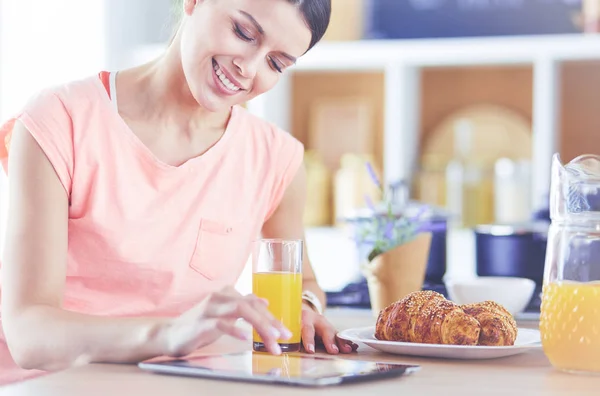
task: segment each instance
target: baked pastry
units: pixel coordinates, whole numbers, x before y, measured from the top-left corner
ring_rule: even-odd
[[[470,345],[477,345],[480,333],[480,325],[476,319],[464,313],[458,305],[446,299],[442,294],[432,291],[417,291],[410,294],[397,302],[390,305],[381,311],[376,322],[375,337],[380,340],[435,344]]]
[[[510,346],[514,345],[518,332],[516,322],[513,317],[504,307],[497,303],[492,301],[485,301],[485,302],[463,305],[461,307],[465,313],[475,318],[480,323],[481,329],[478,345],[487,346]]]

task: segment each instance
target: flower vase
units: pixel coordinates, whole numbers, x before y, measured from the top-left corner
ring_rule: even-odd
[[[424,282],[432,237],[432,233],[421,233],[411,241],[396,247],[377,256],[371,261],[364,265],[362,269],[367,280],[373,316],[377,317],[380,311],[389,305],[401,299],[412,292],[421,290]]]

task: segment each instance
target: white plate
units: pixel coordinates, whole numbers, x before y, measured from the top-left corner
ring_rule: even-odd
[[[451,345],[429,344],[402,342],[385,341],[377,340],[374,336],[375,327],[370,327],[356,328],[343,331],[339,333],[339,337],[353,342],[360,342],[380,351],[394,354],[424,357],[431,357],[457,359],[489,359],[509,356],[519,354],[535,348],[541,348],[541,340],[539,330],[519,328],[517,338],[513,346],[471,346]]]

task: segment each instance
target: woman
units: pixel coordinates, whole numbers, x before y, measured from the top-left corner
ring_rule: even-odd
[[[321,39],[329,20],[331,0],[184,0],[182,23],[164,55],[149,64],[116,73],[105,73],[41,92],[27,104],[20,115],[3,127],[0,137],[9,142],[10,208],[5,254],[2,265],[2,328],[0,339],[0,381],[9,382],[84,362],[134,362],[160,355],[183,356],[224,336],[247,337],[234,324],[240,317],[256,327],[271,353],[280,353],[276,340],[290,332],[270,315],[264,302],[253,296],[242,296],[232,288],[249,256],[251,241],[257,237],[303,238],[302,213],[305,202],[305,174],[302,165],[303,146],[287,134],[248,113],[239,105],[272,88],[283,71]],[[334,329],[315,308],[324,303],[324,295],[317,284],[309,263],[305,261],[304,286],[307,298],[303,311],[303,346],[307,352],[315,351],[315,340],[321,340],[329,353],[350,353],[357,347],[337,339]]]

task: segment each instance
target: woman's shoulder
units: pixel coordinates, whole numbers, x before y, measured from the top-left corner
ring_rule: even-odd
[[[91,103],[97,103],[102,83],[98,75],[94,75],[78,79],[51,85],[43,87],[32,94],[24,106],[26,108],[41,101],[60,101],[65,107],[74,108],[87,105]]]
[[[6,172],[8,168],[8,155],[15,125],[18,120],[31,134],[52,164],[66,190],[69,191],[73,168],[73,149],[76,132],[76,120],[84,120],[89,112],[84,110],[91,108],[94,98],[93,79],[87,78],[42,88],[30,96],[21,107],[10,119],[0,125],[0,149],[0,163]]]
[[[246,131],[246,136],[258,144],[264,144],[271,148],[274,146],[291,146],[296,149],[303,148],[303,144],[294,136],[290,132],[283,129],[274,123],[266,120],[251,112],[242,106],[238,106],[237,109],[238,126]]]

